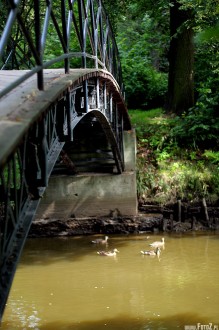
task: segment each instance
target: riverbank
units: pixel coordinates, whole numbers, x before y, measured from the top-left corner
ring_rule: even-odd
[[[207,220],[206,217],[206,211],[202,205],[194,205],[186,206],[185,204],[180,206],[182,212],[179,212],[179,206],[174,205],[162,207],[158,205],[140,205],[138,214],[135,216],[122,216],[115,213],[114,215],[106,217],[74,218],[70,218],[65,220],[53,219],[43,219],[33,222],[29,233],[29,237],[47,237],[70,236],[78,235],[111,234],[127,234],[135,233],[142,234],[156,232],[181,232],[209,230],[215,230],[219,229],[219,207],[207,207]]]
[[[136,131],[137,143],[136,171],[137,181],[137,191],[139,204],[145,204],[149,202],[165,205],[180,199],[189,203],[201,202],[204,196],[208,205],[215,205],[219,206],[219,165],[218,148],[216,143],[209,141],[206,135],[202,136],[193,127],[194,122],[188,119],[184,116],[180,118],[176,116],[167,114],[161,109],[153,109],[148,111],[138,110],[131,110],[129,111],[132,124]],[[188,131],[193,132],[192,136],[188,134]],[[196,117],[196,124],[198,120]],[[195,126],[197,130],[197,124]]]

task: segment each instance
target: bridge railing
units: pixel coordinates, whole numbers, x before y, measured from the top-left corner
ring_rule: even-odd
[[[32,69],[11,84],[5,87],[0,93],[0,98],[32,75],[37,74],[38,89],[43,90],[44,86],[43,70],[46,68],[63,67],[64,61],[65,74],[69,72],[70,68],[100,68],[109,71],[117,81],[123,93],[121,68],[118,49],[108,17],[101,0],[66,0],[58,1],[46,0],[42,1],[36,0],[4,0],[0,5],[1,18],[0,25],[0,67],[3,69]]]

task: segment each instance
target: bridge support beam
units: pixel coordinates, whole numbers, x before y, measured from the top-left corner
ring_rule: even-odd
[[[36,215],[35,221],[42,219],[59,219],[80,218],[92,216],[110,216],[115,212],[119,215],[137,215],[137,202],[136,181],[135,164],[136,146],[135,131],[125,131],[124,136],[125,166],[125,171],[119,175],[114,174],[84,173],[71,176],[67,175],[51,176],[49,181],[49,185],[42,199]]]

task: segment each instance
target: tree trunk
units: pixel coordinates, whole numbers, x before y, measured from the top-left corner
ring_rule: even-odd
[[[167,110],[179,115],[185,112],[194,105],[194,75],[193,71],[194,61],[193,30],[185,25],[185,22],[193,16],[190,11],[180,9],[180,4],[175,0],[170,0],[170,36],[171,34],[169,53],[169,70],[168,91]]]

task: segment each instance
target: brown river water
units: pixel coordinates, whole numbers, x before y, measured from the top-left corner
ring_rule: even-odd
[[[141,255],[140,251],[149,248],[149,243],[161,239],[162,235],[147,234],[139,235],[111,235],[107,249],[117,248],[120,252],[114,257],[98,256],[97,251],[105,248],[90,243],[96,236],[32,239],[28,238],[16,273],[0,329],[5,330],[23,329],[48,330],[109,330],[122,329],[126,330],[201,329],[219,329],[219,232],[210,233],[203,232],[184,234],[164,234],[165,240],[165,246],[159,258]]]

